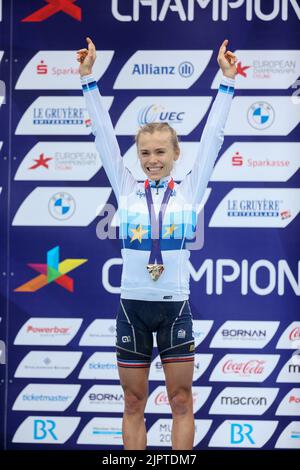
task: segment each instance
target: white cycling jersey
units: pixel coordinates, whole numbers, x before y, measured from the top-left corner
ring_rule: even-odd
[[[120,225],[119,235],[122,241],[122,250],[123,266],[121,284],[121,298],[151,301],[179,301],[188,299],[190,291],[188,261],[191,252],[185,247],[195,236],[198,209],[212,172],[215,161],[224,139],[224,129],[233,96],[235,80],[222,76],[221,83],[203,131],[196,160],[190,173],[179,183],[175,183],[164,217],[160,239],[160,245],[165,269],[157,281],[153,281],[147,270],[151,248],[151,228],[145,192],[144,182],[138,182],[124,164],[108,111],[105,108],[95,80],[91,74],[81,77],[82,87],[92,125],[92,131],[95,136],[95,143],[105,170],[117,199],[119,211]],[[149,179],[155,214],[158,214],[166,188],[172,176],[167,176],[160,180],[158,188],[154,180]]]

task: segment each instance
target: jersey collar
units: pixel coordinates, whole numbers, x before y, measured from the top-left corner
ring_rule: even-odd
[[[171,175],[169,175],[160,179],[159,182],[158,186],[156,185],[156,181],[149,178],[148,179],[149,183],[151,188],[166,188],[168,184],[172,178]]]

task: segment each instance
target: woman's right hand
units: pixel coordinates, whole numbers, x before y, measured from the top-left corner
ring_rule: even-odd
[[[88,49],[81,49],[77,51],[77,60],[80,64],[79,69],[80,76],[88,75],[92,73],[92,69],[95,61],[96,59],[96,49],[94,44],[91,39],[87,36],[86,40],[88,44]]]

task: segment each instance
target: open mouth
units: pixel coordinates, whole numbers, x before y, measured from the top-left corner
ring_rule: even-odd
[[[164,167],[147,167],[148,172],[152,173],[150,174],[155,174],[159,173],[162,169]]]

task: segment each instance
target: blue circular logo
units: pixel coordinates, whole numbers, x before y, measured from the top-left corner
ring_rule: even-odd
[[[69,194],[64,192],[54,194],[49,201],[49,206],[48,204],[50,214],[56,219],[63,220],[69,219],[74,214],[75,210],[75,201],[73,197]]]
[[[185,78],[188,78],[192,76],[194,72],[194,65],[190,62],[185,61],[187,62],[182,62],[178,67],[179,75]]]
[[[269,103],[265,102],[257,102],[252,104],[248,111],[247,116],[249,123],[253,128],[263,130],[269,127],[273,124],[275,117],[275,113],[273,107]]]

